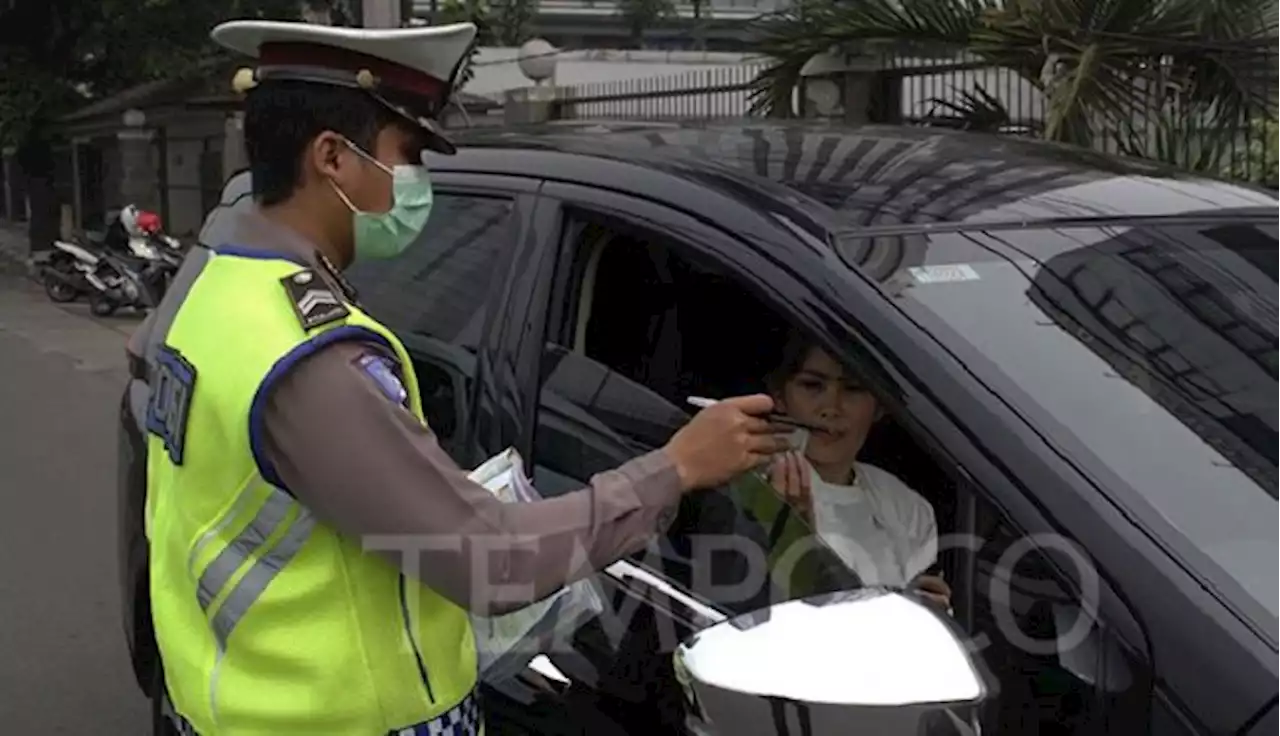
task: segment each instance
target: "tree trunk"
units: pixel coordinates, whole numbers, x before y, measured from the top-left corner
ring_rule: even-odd
[[[54,184],[54,161],[52,143],[41,131],[42,126],[37,126],[18,147],[15,158],[24,175],[30,208],[30,219],[28,225],[29,246],[32,253],[52,248],[53,241],[59,236],[60,226],[59,210]]]

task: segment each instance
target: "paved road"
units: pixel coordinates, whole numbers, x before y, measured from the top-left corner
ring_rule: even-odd
[[[92,734],[126,736],[149,733],[146,705],[135,685],[127,663],[117,591],[115,477],[115,413],[124,375],[123,346],[137,318],[92,319],[83,305],[60,308],[50,304],[39,289],[15,277],[0,277],[0,733]]]

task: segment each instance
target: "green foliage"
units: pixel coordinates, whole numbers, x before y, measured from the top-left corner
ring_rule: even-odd
[[[493,0],[488,7],[492,31],[492,43],[501,46],[518,46],[532,38],[532,25],[538,13],[538,0]]]
[[[1243,140],[1231,151],[1229,159],[1223,164],[1221,173],[1228,178],[1252,183],[1274,189],[1280,188],[1280,162],[1277,157],[1280,152],[1280,130],[1274,110],[1269,118],[1255,118]]]
[[[980,63],[1010,70],[1043,94],[1047,104],[1043,137],[1090,147],[1101,134],[1128,138],[1161,126],[1160,118],[1180,114],[1174,128],[1199,130],[1209,158],[1235,133],[1235,121],[1263,116],[1273,107],[1276,89],[1277,0],[855,0],[805,0],[756,24],[760,52],[774,60],[756,81],[755,108],[786,113],[802,67],[813,55],[833,50],[861,54],[906,54],[934,57],[966,52]],[[959,104],[981,103],[977,97]]]
[[[975,84],[973,90],[957,89],[955,93],[958,99],[950,100],[935,97],[930,99],[931,111],[927,118],[928,124],[989,133],[1041,131],[1040,121],[1018,120],[1014,119],[1004,102],[990,93],[980,84]]]
[[[479,47],[488,45],[517,46],[531,38],[531,25],[537,13],[537,0],[443,0],[438,7],[435,21],[439,24],[471,21],[477,25],[478,32],[467,59],[459,73],[457,88],[462,89],[474,76],[473,66]]]
[[[491,12],[488,3],[483,0],[443,0],[438,7],[435,22],[441,25],[460,22],[473,22],[477,27],[477,33],[470,50],[459,72],[456,82],[456,89],[462,89],[474,76],[473,66],[480,46],[490,45],[492,36]]]
[[[1145,127],[1130,129],[1128,139],[1120,141],[1120,152],[1126,155],[1162,162],[1185,170],[1211,174],[1222,170],[1231,154],[1232,140],[1226,136],[1217,135],[1211,130],[1207,130],[1195,120],[1196,116],[1170,110],[1149,117]]]
[[[301,6],[297,0],[67,0],[62,2],[22,0],[0,15],[0,96],[0,141],[10,145],[47,137],[51,122],[83,105],[139,83],[183,73],[214,52],[208,31],[221,20],[240,17],[283,19],[297,18]]]

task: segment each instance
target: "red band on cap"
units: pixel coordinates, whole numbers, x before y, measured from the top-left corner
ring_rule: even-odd
[[[259,51],[259,63],[264,66],[311,66],[357,73],[362,70],[368,70],[379,79],[379,88],[422,97],[437,103],[447,98],[447,85],[444,81],[424,72],[374,56],[350,50],[327,45],[301,42],[274,42],[263,44]]]

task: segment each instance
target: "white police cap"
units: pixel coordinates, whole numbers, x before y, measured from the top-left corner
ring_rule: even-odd
[[[350,87],[363,90],[428,133],[430,149],[450,154],[456,150],[434,122],[450,99],[458,72],[478,31],[472,22],[411,28],[381,29],[345,28],[297,22],[238,20],[221,23],[210,34],[215,43],[257,59],[257,68],[239,70],[234,83],[238,92],[244,92],[267,80],[291,80]]]

